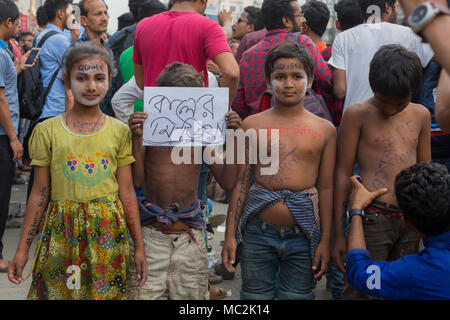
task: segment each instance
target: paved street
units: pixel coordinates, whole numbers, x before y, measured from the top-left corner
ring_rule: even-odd
[[[31,283],[31,277],[25,282],[17,287],[8,280],[6,273],[0,273],[0,300],[23,300],[26,296]],[[13,258],[20,235],[21,229],[6,229],[3,240],[4,246],[4,257],[9,260]],[[233,280],[225,280],[218,285],[231,292],[231,296],[224,298],[227,300],[238,300],[241,283],[240,269],[238,265],[237,271]],[[15,210],[25,209],[26,185],[15,185],[12,190],[11,201]],[[215,233],[209,241],[212,248],[210,255],[210,260],[213,261],[217,260],[220,263],[221,242],[224,238],[224,232],[219,232],[215,229]],[[318,283],[315,290],[316,300],[332,299],[330,293],[325,289],[326,283],[325,277]],[[214,202],[213,215],[222,214],[226,214],[227,205],[222,203]],[[24,275],[28,274],[35,248],[34,243],[29,254],[30,258],[25,270]],[[23,218],[15,219],[22,222]]]

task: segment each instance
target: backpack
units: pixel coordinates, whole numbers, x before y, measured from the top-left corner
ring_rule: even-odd
[[[332,118],[330,113],[325,102],[322,97],[316,93],[313,89],[308,89],[305,95],[304,102],[304,108],[308,111],[320,117],[332,122]],[[274,106],[275,104],[275,100],[271,89],[266,89],[263,93],[260,100],[259,112],[262,112]],[[286,41],[290,41],[297,42],[301,34],[300,31],[296,33],[289,33],[287,37]]]
[[[57,69],[52,78],[48,88],[44,88],[40,72],[40,62],[39,59],[34,67],[30,69],[22,71],[18,78],[19,108],[21,118],[32,120],[36,120],[40,116],[48,94],[59,72],[60,68]],[[38,45],[40,49],[45,41],[52,36],[59,33],[55,31],[50,31],[44,35]],[[33,44],[34,48],[36,44],[36,39]]]
[[[432,158],[446,158],[450,157],[450,133],[443,132],[436,121],[434,111],[437,93],[437,88],[442,68],[438,63],[431,61],[424,70],[421,87],[419,89],[416,95],[412,100],[413,103],[417,103],[423,105],[429,110],[431,117],[431,146]]]

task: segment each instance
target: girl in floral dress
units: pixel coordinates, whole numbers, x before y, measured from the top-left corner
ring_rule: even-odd
[[[32,267],[32,282],[27,299],[127,299],[127,269],[130,262],[129,233],[134,241],[135,255],[134,263],[138,269],[137,285],[142,286],[146,279],[147,263],[145,257],[138,207],[132,182],[131,165],[134,161],[131,150],[131,133],[127,125],[102,113],[99,106],[108,90],[113,71],[112,59],[107,51],[93,42],[87,42],[69,49],[62,62],[66,87],[72,90],[74,100],[74,106],[64,114],[44,121],[35,127],[29,145],[30,154],[35,171],[34,185],[29,199],[24,223],[16,254],[9,267],[8,274],[10,281],[17,284],[24,281],[22,274],[34,236],[39,230],[35,256]]]

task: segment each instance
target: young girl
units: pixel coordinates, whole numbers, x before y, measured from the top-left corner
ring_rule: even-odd
[[[127,270],[130,256],[129,229],[133,239],[135,251],[135,263],[138,270],[137,285],[142,287],[147,277],[147,266],[136,198],[132,182],[131,165],[134,161],[131,151],[131,131],[125,124],[100,112],[99,104],[107,93],[112,76],[112,60],[109,53],[92,42],[87,42],[69,49],[64,58],[63,65],[66,87],[72,90],[75,105],[63,115],[49,119],[37,125],[30,140],[30,155],[36,172],[32,192],[29,198],[23,229],[16,254],[9,267],[8,277],[15,285],[23,282],[22,273],[28,258],[28,252],[39,225],[40,226],[35,258],[32,267],[33,280],[27,299],[127,299]]]

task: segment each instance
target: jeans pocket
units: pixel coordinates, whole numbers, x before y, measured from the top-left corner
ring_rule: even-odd
[[[261,226],[256,223],[252,222],[247,222],[246,226],[245,226],[244,230],[246,233],[255,234],[262,234]]]
[[[378,223],[380,215],[379,213],[375,213],[370,211],[366,211],[364,216],[362,220],[364,225],[373,225],[377,223]]]

